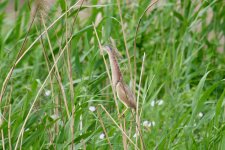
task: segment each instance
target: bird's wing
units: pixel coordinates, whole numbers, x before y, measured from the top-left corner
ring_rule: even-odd
[[[117,95],[122,102],[129,107],[136,109],[136,102],[133,94],[129,87],[121,82],[118,82],[116,86],[116,89]]]

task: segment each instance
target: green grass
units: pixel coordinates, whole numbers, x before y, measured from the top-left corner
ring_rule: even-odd
[[[110,44],[110,37],[114,38],[117,48],[124,57],[119,60],[125,82],[131,85],[130,73],[134,74],[134,38],[139,19],[149,4],[149,0],[130,1],[127,5],[124,0],[120,2],[123,24],[125,30],[127,47],[129,51],[132,71],[129,70],[128,58],[126,53],[117,0],[106,1],[100,5],[97,0],[92,0],[81,8],[75,7],[62,17],[50,27],[47,34],[43,34],[42,38],[38,38],[40,34],[46,30],[40,16],[35,18],[34,22],[29,30],[33,14],[30,9],[27,1],[22,5],[19,0],[14,0],[13,10],[9,12],[8,8],[11,4],[6,0],[1,0],[0,5],[0,89],[4,88],[3,84],[11,68],[16,64],[12,74],[6,85],[6,89],[0,104],[1,111],[0,142],[1,149],[72,149],[103,149],[110,149],[109,140],[113,149],[124,149],[121,129],[117,126],[126,122],[126,134],[136,145],[135,130],[135,122],[130,110],[126,112],[124,119],[119,119],[112,91],[103,58],[99,52],[99,46],[93,26],[97,18],[101,13],[102,18],[96,28],[100,40],[102,45]],[[221,0],[205,0],[201,1],[183,0],[179,3],[174,0],[165,1],[162,0],[143,16],[137,35],[136,61],[137,67],[136,96],[138,95],[140,76],[144,53],[146,54],[140,90],[139,107],[141,111],[141,127],[143,139],[147,149],[221,149],[225,149],[225,80],[225,40],[225,2]],[[44,19],[46,29],[65,12],[75,4],[75,0],[67,1],[59,0],[50,7]],[[155,122],[155,126],[147,127],[142,126],[144,121]],[[163,105],[156,104],[152,108],[151,103],[163,99]],[[22,51],[25,55],[18,61],[17,56],[22,47]],[[128,149],[135,149],[134,145],[127,139]],[[100,134],[106,132],[109,138],[100,139]],[[124,110],[123,104],[118,101],[120,113]],[[89,111],[89,106],[94,106],[98,109],[93,112]],[[142,149],[139,136],[137,147]],[[74,25],[73,22],[78,12],[78,17]],[[107,113],[101,108],[100,104],[106,108]],[[68,106],[68,113],[65,106],[65,100]],[[71,42],[67,42],[71,36]],[[57,66],[53,64],[57,61]],[[23,47],[23,43],[27,39]],[[108,56],[106,60],[108,64]]]

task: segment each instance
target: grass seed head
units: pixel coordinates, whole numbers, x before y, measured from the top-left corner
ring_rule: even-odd
[[[47,15],[47,13],[49,9],[49,5],[50,5],[48,0],[35,0],[35,10],[37,14],[38,17],[46,17]]]

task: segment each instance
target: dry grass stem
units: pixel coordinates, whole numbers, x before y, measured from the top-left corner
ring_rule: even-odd
[[[137,43],[136,39],[137,41],[137,36],[141,21],[142,21],[142,19],[147,11],[157,2],[159,1],[157,0],[155,0],[151,2],[145,10],[141,16],[138,22],[135,33],[134,40],[134,79],[133,86],[135,89],[136,83],[137,70],[136,61],[136,56],[137,58],[136,49],[136,41]]]
[[[99,104],[100,107],[105,111],[107,115],[113,122],[117,127],[118,127],[119,131],[120,129],[124,136],[125,135],[129,141],[133,144],[135,148],[139,150],[138,146],[132,141],[128,135],[124,132],[123,128],[121,128],[109,113],[104,107],[103,105]]]
[[[9,146],[9,150],[12,150],[11,135],[11,103],[9,106],[9,110],[8,123],[8,136]]]
[[[138,89],[137,102],[136,117],[136,125],[137,123],[136,131],[136,135],[137,135],[139,131],[140,133],[140,137],[141,139],[140,138],[141,142],[141,146],[145,148],[143,149],[146,149],[145,146],[141,130],[140,126],[141,122],[140,124],[139,108],[139,102],[141,87],[142,78],[144,70],[145,56],[145,52],[143,57],[141,71],[140,77]],[[136,136],[136,145],[138,141],[138,136]]]
[[[103,129],[104,133],[106,136],[107,141],[111,150],[113,150],[113,148],[111,142],[110,142],[108,134],[104,125],[103,121],[99,112],[98,107],[97,109],[97,113],[99,120],[100,123]]]
[[[123,21],[121,9],[120,4],[120,0],[117,0],[117,3],[119,11],[120,19],[122,30],[124,43],[126,51],[126,53],[128,61],[130,76],[130,80],[133,81],[132,69],[130,68],[132,68],[131,63],[130,56],[127,44],[126,35]],[[135,91],[134,89],[133,92],[135,96]],[[135,87],[133,88],[135,89]]]

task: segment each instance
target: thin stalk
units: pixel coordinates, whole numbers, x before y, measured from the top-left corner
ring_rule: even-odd
[[[66,37],[67,53],[67,57],[68,73],[69,83],[70,87],[71,99],[71,105],[72,109],[71,113],[72,112],[71,124],[72,140],[72,144],[71,142],[72,147],[70,148],[74,149],[74,143],[73,145],[74,139],[74,127],[75,109],[76,109],[74,104],[75,98],[74,94],[73,79],[72,69],[71,52],[71,43],[72,42],[68,43],[69,36],[68,29],[68,25],[67,20],[66,22]],[[81,3],[81,4],[78,9],[78,12],[77,12],[72,24],[71,29],[70,37],[72,37],[73,33],[73,28],[77,19],[79,13],[83,4],[84,0],[82,0]],[[66,14],[66,20],[68,19],[68,13],[67,13]],[[66,5],[66,12],[67,12],[67,7]]]
[[[2,140],[2,146],[3,150],[5,150],[5,142],[3,141],[5,141],[4,137],[4,133],[2,128],[1,130],[1,134]]]
[[[140,132],[141,144],[143,150],[143,146],[145,150],[145,145],[143,139],[142,140],[142,135],[140,125],[140,118],[138,114],[139,110],[139,102],[140,94],[141,86],[142,78],[144,70],[145,56],[145,52],[143,58],[142,63],[143,61],[142,65],[140,78],[139,83],[138,89],[137,102],[136,117],[136,125],[137,123],[136,131],[136,135],[139,131]],[[138,141],[138,136],[136,136],[136,145]]]
[[[66,26],[65,25],[66,35],[66,51],[67,57],[65,58],[67,58],[68,74],[69,81],[70,85],[69,88],[70,86],[70,96],[71,110],[72,114],[71,115],[72,117],[71,118],[70,125],[72,138],[70,139],[72,139],[71,144],[71,149],[73,150],[74,148],[74,126],[73,128],[74,120],[73,108],[74,102],[74,90],[72,80],[73,82],[72,75],[72,69],[70,57],[71,53],[69,49],[68,42],[68,21],[67,23],[68,17],[68,13],[66,13],[65,18],[65,22]],[[64,0],[66,7],[65,5],[66,11],[67,12],[68,7],[67,4],[67,0]]]
[[[125,30],[123,21],[121,9],[120,4],[120,0],[117,0],[118,9],[119,9],[120,20],[122,28],[123,38],[126,51],[126,53],[128,61],[130,76],[130,80],[133,81],[132,68],[131,64],[130,55],[128,49],[127,43]],[[135,89],[133,92],[135,96]]]
[[[62,82],[61,75],[60,77],[59,71],[57,65],[54,66],[56,67],[54,67],[59,81],[59,85],[62,92],[64,103],[66,109],[68,120],[70,117],[69,109],[68,107],[67,100],[64,88]],[[44,18],[43,20],[43,16],[41,16],[41,18],[44,28],[46,32],[46,35],[48,42],[50,50],[53,60],[54,64],[56,60],[54,55],[52,46],[48,33],[49,32],[45,29],[47,29],[45,23]]]
[[[8,123],[8,134],[9,146],[9,150],[12,150],[11,135],[11,103],[9,106],[9,110]]]
[[[132,141],[128,135],[124,132],[123,128],[120,127],[116,122],[105,108],[103,105],[99,104],[98,106],[99,106],[105,111],[107,115],[113,122],[117,127],[118,127],[119,131],[120,129],[124,136],[125,135],[129,141],[133,144],[135,148],[139,150],[138,146]]]
[[[137,71],[136,60],[137,55],[136,52],[136,44],[137,36],[141,21],[142,21],[142,19],[147,11],[157,2],[159,1],[158,0],[152,1],[145,10],[142,14],[138,22],[138,24],[136,28],[134,39],[134,76],[133,87],[135,92],[136,82]]]
[[[97,113],[99,120],[100,123],[103,129],[104,133],[106,136],[106,138],[111,150],[113,149],[112,146],[111,141],[110,143],[109,136],[108,135],[105,127],[103,121],[99,112],[98,107],[97,109]]]

